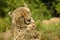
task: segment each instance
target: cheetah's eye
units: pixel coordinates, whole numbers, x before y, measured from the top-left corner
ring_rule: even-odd
[[[29,13],[31,12],[26,12]]]
[[[23,16],[22,16],[18,18],[23,18]]]

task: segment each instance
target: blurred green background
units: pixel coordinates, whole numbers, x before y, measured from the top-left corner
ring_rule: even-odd
[[[9,30],[11,28],[11,18],[9,17],[8,12],[13,11],[15,9],[19,7],[22,7],[24,3],[24,2],[27,3],[28,7],[30,8],[32,15],[32,16],[35,21],[37,28],[38,31],[43,31],[43,37],[42,40],[45,40],[46,39],[46,40],[53,40],[54,35],[56,36],[58,36],[58,39],[57,40],[59,39],[60,40],[60,23],[58,23],[57,25],[56,24],[50,25],[49,27],[48,25],[43,25],[43,24],[41,24],[41,21],[45,19],[49,19],[53,17],[60,17],[60,0],[0,0],[0,32],[5,32],[6,30]],[[48,34],[52,36],[48,36]],[[49,32],[51,33],[49,34]],[[46,37],[45,39],[44,37]],[[50,39],[50,37],[52,38]],[[54,40],[55,40],[55,37]],[[53,35],[53,34],[55,34]],[[53,37],[52,37],[53,36]],[[49,37],[49,38],[48,37]],[[57,37],[56,37],[57,38]],[[44,38],[44,39],[43,38]]]

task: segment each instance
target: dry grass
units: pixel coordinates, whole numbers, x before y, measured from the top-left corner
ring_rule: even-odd
[[[60,18],[52,18],[49,20],[43,20],[42,23],[48,25],[60,23]]]

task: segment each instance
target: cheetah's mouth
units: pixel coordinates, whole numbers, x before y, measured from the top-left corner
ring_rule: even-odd
[[[31,23],[29,22],[24,21],[24,25],[25,24],[29,25]]]

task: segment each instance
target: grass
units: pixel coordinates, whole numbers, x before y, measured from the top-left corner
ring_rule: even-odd
[[[11,24],[8,18],[7,19],[5,18],[0,18],[0,32],[4,32],[9,29],[10,29],[11,25]]]
[[[48,25],[44,25],[40,22],[42,21],[36,21],[36,23],[37,29],[41,32],[42,32],[41,38],[39,39],[44,40],[60,40],[60,23]]]
[[[42,24],[40,20],[36,20],[35,22],[37,27],[37,30],[41,33],[42,33],[40,36],[40,40],[60,40],[60,23],[55,24],[47,25]],[[9,17],[5,17],[7,18],[0,18],[0,32],[4,32],[10,29],[11,27],[11,22]],[[2,39],[1,37],[0,39]]]

